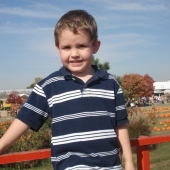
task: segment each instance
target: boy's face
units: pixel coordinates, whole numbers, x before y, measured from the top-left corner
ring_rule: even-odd
[[[81,76],[85,76],[92,73],[91,63],[92,57],[92,55],[96,53],[98,50],[100,45],[100,41],[97,40],[95,44],[92,44],[92,42],[88,34],[82,31],[77,34],[75,34],[68,29],[65,30],[64,29],[59,38],[59,45],[57,48],[60,55],[61,61],[64,66],[72,72],[72,74],[78,77]]]

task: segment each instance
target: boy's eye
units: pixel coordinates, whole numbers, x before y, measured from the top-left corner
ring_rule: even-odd
[[[71,48],[69,46],[65,46],[64,45],[63,49],[67,50]]]
[[[79,48],[85,48],[85,45],[79,45]]]

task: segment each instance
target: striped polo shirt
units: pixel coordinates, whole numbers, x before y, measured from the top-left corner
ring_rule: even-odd
[[[105,71],[99,70],[96,66],[92,66],[95,70],[95,72],[91,78],[85,83],[80,79],[74,76],[64,67],[48,76],[37,84],[30,95],[28,99],[19,112],[16,118],[17,118],[27,124],[33,130],[38,131],[47,119],[49,115],[52,119],[51,157],[51,159],[54,170],[118,170],[122,169],[119,157],[119,148],[120,148],[117,136],[115,131],[115,127],[124,125],[128,122],[126,109],[124,103],[124,99],[121,87],[119,85],[113,76]]]

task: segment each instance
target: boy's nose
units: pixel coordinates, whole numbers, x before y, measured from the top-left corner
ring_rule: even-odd
[[[77,49],[72,49],[71,52],[71,57],[75,57],[79,56],[79,53]]]

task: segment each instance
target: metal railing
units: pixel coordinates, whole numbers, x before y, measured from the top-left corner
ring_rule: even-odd
[[[130,140],[131,144],[132,147],[136,147],[137,161],[137,169],[140,170],[150,170],[150,156],[149,145],[161,143],[170,142],[170,135],[162,135],[160,136],[152,136],[150,137],[142,136]],[[50,158],[50,149],[44,149],[40,150],[30,151],[25,152],[21,152],[6,154],[0,156],[0,164],[6,164],[11,163],[28,161],[32,160],[45,159]]]

